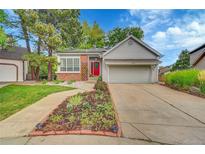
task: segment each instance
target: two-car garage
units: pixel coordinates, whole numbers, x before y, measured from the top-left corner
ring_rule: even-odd
[[[161,54],[140,40],[131,35],[121,42],[103,54],[103,69],[102,73],[103,77],[103,80],[108,83],[151,83],[158,82],[158,65],[160,62],[159,60],[161,56]]]
[[[150,83],[151,81],[151,77],[150,79],[151,73],[150,66],[142,65],[110,65],[109,68],[109,83]]]

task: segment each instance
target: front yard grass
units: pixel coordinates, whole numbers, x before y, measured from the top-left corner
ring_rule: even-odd
[[[64,91],[69,90],[71,90],[75,88],[59,86],[38,85],[31,85],[33,86],[27,85],[9,85],[2,88],[0,88],[0,121],[19,111],[24,108],[34,103],[44,97],[52,93]]]
[[[118,129],[117,121],[115,116],[115,112],[113,106],[111,97],[106,83],[99,80],[95,86],[96,91],[80,93],[74,96],[70,97],[56,108],[50,116],[43,122],[38,124],[36,127],[35,131],[49,132],[56,131],[68,131],[83,130],[100,131],[104,131],[108,132],[117,133]]]

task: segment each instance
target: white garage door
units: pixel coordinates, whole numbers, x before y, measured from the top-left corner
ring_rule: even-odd
[[[151,71],[149,66],[138,66],[134,65],[128,66],[125,65],[121,66],[109,66],[109,83],[150,83],[150,75]]]
[[[16,81],[17,77],[15,76],[17,75],[16,71],[17,71],[15,66],[13,65],[4,65],[0,64],[0,82],[7,82]]]

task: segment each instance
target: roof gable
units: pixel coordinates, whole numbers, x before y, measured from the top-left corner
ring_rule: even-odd
[[[105,59],[155,59],[162,56],[161,54],[143,42],[137,39],[133,36],[131,35],[125,39],[109,50],[103,55]]]
[[[205,43],[200,46],[191,51],[190,54],[192,54],[202,49],[203,48],[205,48]]]

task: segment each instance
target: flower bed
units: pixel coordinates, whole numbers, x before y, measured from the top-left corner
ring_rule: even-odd
[[[113,106],[109,91],[107,87],[106,83],[102,82],[103,81],[98,81],[95,86],[96,91],[82,93],[68,98],[53,111],[44,122],[37,124],[35,130],[29,135],[43,135],[66,134],[91,134],[100,135],[119,136],[118,133],[119,128],[117,123],[116,116]]]

